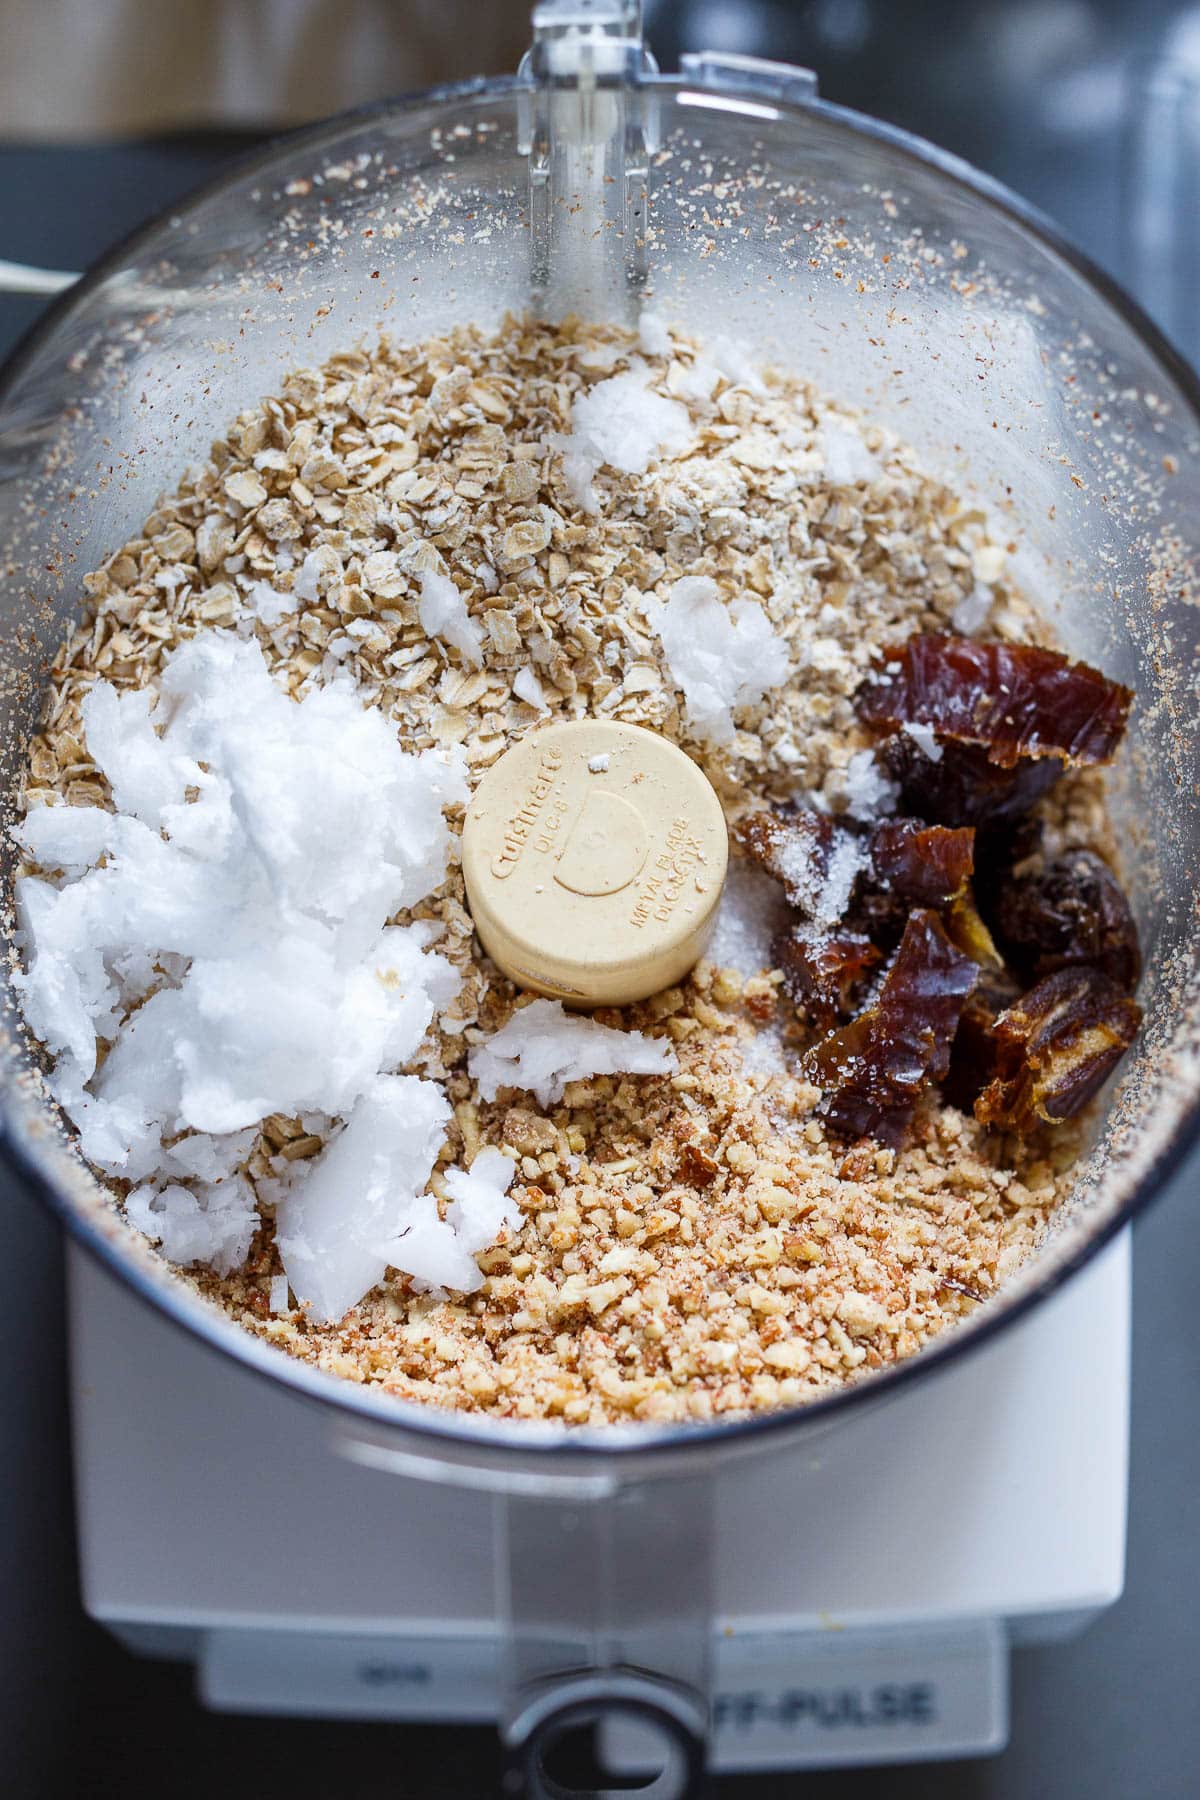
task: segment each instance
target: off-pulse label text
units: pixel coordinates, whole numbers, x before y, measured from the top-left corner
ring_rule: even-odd
[[[935,1683],[921,1680],[864,1686],[790,1688],[770,1694],[752,1690],[719,1694],[714,1707],[716,1731],[752,1731],[756,1726],[766,1724],[794,1731],[840,1732],[891,1727],[934,1726],[938,1720]]]

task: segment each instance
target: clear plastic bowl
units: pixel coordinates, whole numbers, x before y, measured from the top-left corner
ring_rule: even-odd
[[[13,790],[51,659],[81,601],[80,576],[126,539],[239,409],[275,389],[286,370],[382,331],[407,340],[530,305],[531,264],[618,308],[645,302],[700,334],[718,330],[745,339],[754,358],[792,368],[901,433],[939,474],[1012,526],[1019,578],[1073,650],[1136,688],[1138,701],[1115,795],[1145,952],[1145,1030],[1117,1080],[1077,1191],[1043,1246],[988,1304],[916,1357],[799,1410],[701,1427],[632,1426],[580,1431],[438,1413],[337,1380],[268,1347],[197,1298],[131,1233],[77,1155],[42,1091],[38,1064],[6,998],[2,1151],[9,1166],[128,1287],[225,1356],[326,1408],[340,1448],[411,1476],[489,1485],[506,1496],[513,1696],[546,1671],[553,1606],[529,1571],[547,1558],[548,1522],[580,1508],[589,1528],[572,1539],[575,1570],[597,1531],[643,1567],[645,1607],[675,1644],[639,1660],[687,1691],[702,1691],[709,1491],[714,1470],[732,1456],[771,1452],[846,1422],[1008,1326],[1100,1248],[1163,1184],[1196,1136],[1200,744],[1197,726],[1200,395],[1195,377],[1126,298],[1039,219],[986,178],[905,135],[811,98],[802,84],[700,60],[682,79],[647,76],[637,104],[651,117],[649,224],[634,170],[598,249],[581,244],[561,215],[563,168],[530,209],[527,84],[477,82],[364,111],[290,138],[245,163],[119,247],[48,313],[10,362],[0,383],[0,571],[4,792]],[[602,1594],[588,1575],[570,1609],[591,1668]]]

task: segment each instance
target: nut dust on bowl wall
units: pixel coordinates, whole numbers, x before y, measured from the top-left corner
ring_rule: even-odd
[[[962,172],[834,109],[781,103],[744,118],[663,81],[645,287],[614,322],[530,319],[527,184],[512,87],[381,110],[304,135],[140,236],[66,302],[12,368],[4,395],[6,818],[23,855],[22,954],[44,941],[17,994],[52,1065],[10,1012],[8,1134],[14,1155],[75,1225],[171,1308],[246,1357],[254,1339],[355,1384],[359,1405],[423,1400],[503,1418],[670,1426],[792,1406],[889,1367],[950,1325],[957,1340],[1053,1280],[1145,1197],[1187,1130],[1195,1089],[1194,549],[1197,434],[1190,384],[1052,242]],[[913,634],[1052,646],[1135,695],[1121,750],[1061,751],[1062,780],[1033,799],[1043,836],[1008,847],[1004,881],[1040,883],[1007,900],[1018,983],[997,1010],[1048,980],[1085,1003],[1071,968],[1037,966],[1027,920],[1066,884],[1104,967],[1085,981],[1088,1028],[1123,1050],[1136,1029],[1120,908],[1084,855],[1117,865],[1140,930],[1142,1025],[1101,1105],[1055,1137],[1014,1137],[1021,1056],[1056,1040],[1049,1010],[1010,1027],[993,1118],[918,1096],[918,1130],[827,1132],[830,1058],[813,1063],[811,1039],[888,1015],[907,956],[935,955],[956,995],[951,1035],[989,953],[954,883],[916,901],[904,942],[878,891],[917,758],[946,772],[960,752],[938,716],[901,719],[902,768],[861,694]],[[697,762],[726,808],[736,851],[710,957],[677,988],[594,1019],[536,1000],[552,1057],[474,944],[455,853],[463,800],[509,742],[548,723],[597,714],[666,733]],[[738,822],[799,809],[844,834],[798,865]],[[851,919],[857,983],[813,1005],[813,935]],[[259,980],[252,1042],[235,1018],[240,953]],[[141,1236],[85,1164],[48,1095],[64,1105]],[[132,898],[153,888],[170,903],[137,921]],[[306,1011],[278,1006],[301,967]],[[983,830],[927,810],[926,830]],[[362,1197],[351,1226],[337,1206],[347,1185]]]

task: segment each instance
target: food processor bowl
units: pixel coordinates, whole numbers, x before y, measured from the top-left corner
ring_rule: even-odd
[[[1200,845],[1200,616],[1193,576],[1200,539],[1200,390],[1195,377],[1132,303],[1042,220],[987,178],[909,135],[820,101],[807,72],[730,57],[692,56],[678,75],[659,76],[641,44],[635,4],[539,6],[531,54],[515,79],[469,82],[369,108],[286,138],[243,163],[113,251],[47,312],[0,379],[0,620],[6,825],[54,655],[81,608],[81,577],[130,536],[241,408],[277,390],[286,373],[382,333],[410,341],[531,308],[633,318],[645,306],[696,333],[740,339],[750,360],[791,370],[897,432],[1012,540],[1014,577],[1071,651],[1137,690],[1129,744],[1113,780],[1115,815],[1145,953],[1144,1030],[1113,1085],[1074,1194],[1042,1246],[992,1300],[914,1357],[800,1409],[707,1425],[574,1429],[437,1412],[325,1375],[254,1338],[180,1282],[124,1221],[79,1156],[44,1088],[41,1059],[4,993],[4,1162],[128,1288],[220,1354],[324,1407],[337,1451],[401,1475],[493,1489],[508,1668],[507,1736],[528,1785],[541,1792],[541,1745],[567,1719],[609,1704],[652,1719],[673,1748],[656,1794],[684,1793],[698,1771],[707,1691],[711,1485],[718,1466],[834,1429],[1004,1329],[1075,1270],[1164,1185],[1197,1133]]]

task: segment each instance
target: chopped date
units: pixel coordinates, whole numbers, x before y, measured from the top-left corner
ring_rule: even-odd
[[[828,929],[802,922],[779,934],[771,948],[775,965],[782,971],[784,991],[798,1011],[804,1011],[820,1029],[828,1029],[839,1019],[849,1015],[868,974],[882,961],[882,953],[865,933],[849,927],[836,926]]]
[[[805,1072],[823,1090],[819,1110],[834,1133],[899,1146],[922,1094],[939,1081],[946,1099],[986,1122],[1023,1130],[1069,1118],[1092,1096],[1137,1033],[1141,1012],[1121,989],[1134,987],[1141,966],[1136,930],[1126,898],[1102,859],[1085,850],[1058,858],[1033,875],[1015,876],[1014,861],[1035,851],[1039,833],[1028,812],[1066,770],[1109,761],[1125,729],[1133,694],[1097,671],[1046,649],[923,634],[887,652],[886,670],[857,691],[858,716],[882,736],[877,759],[897,783],[905,813],[865,826],[802,807],[752,814],[733,828],[738,845],[781,883],[795,917],[771,946],[787,997],[824,1036],[806,1052]],[[854,1017],[874,976],[874,1001]],[[880,982],[885,951],[898,945]]]
[[[1004,961],[997,948],[991,933],[978,910],[973,889],[969,886],[966,891],[955,898],[943,914],[943,920],[948,934],[957,947],[970,957],[983,969],[997,974],[1004,969]]]
[[[1042,850],[1043,827],[1040,820],[1026,812],[1021,817],[987,826],[977,834],[974,883],[976,890],[988,896],[988,911],[994,909],[994,899],[1002,884],[1017,866],[1030,863]],[[1043,764],[1034,764],[1029,767],[1040,768]]]
[[[876,1003],[846,1025],[825,1037],[808,1052],[805,1063],[811,1079],[824,1090],[820,1110],[831,1128],[847,1137],[869,1136],[895,1148],[901,1144],[918,1100],[931,1084],[946,1075],[952,1043],[964,1003],[979,977],[978,966],[951,943],[934,912],[923,908],[912,913]]]
[[[995,1073],[996,1046],[993,1033],[997,1018],[1019,999],[1021,990],[1015,979],[1002,966],[999,970],[984,969],[977,984],[965,1002],[953,1042],[948,1070],[942,1084],[945,1101],[964,1112],[970,1112],[976,1100]]]
[[[983,746],[994,765],[1011,768],[1023,759],[1060,758],[1073,767],[1092,766],[1109,762],[1123,734],[1133,697],[1131,690],[1084,664],[1039,646],[986,642],[940,634],[917,634],[886,652],[884,673],[861,686],[855,699],[861,720],[877,728],[892,732],[907,723],[931,727],[939,740]]]
[[[798,809],[787,814],[763,811],[744,817],[732,827],[732,836],[742,850],[782,883],[790,905],[811,914],[814,895],[827,877],[839,828],[829,816],[811,809]]]
[[[739,846],[782,884],[788,901],[803,916],[830,926],[851,911],[851,901],[867,861],[864,836],[846,823],[812,809],[796,808],[783,812],[759,812],[737,823],[732,833]]]
[[[995,926],[1010,960],[1032,979],[1072,965],[1088,965],[1099,969],[1120,987],[1131,991],[1137,984],[1141,963],[1137,929],[1127,898],[1107,864],[1092,851],[1076,849],[1050,862],[1038,873],[1009,877],[1000,889],[995,906]]]
[[[975,1103],[975,1116],[983,1123],[1027,1132],[1044,1123],[1056,1125],[1076,1114],[1096,1092],[1134,1040],[1141,1021],[1141,1009],[1106,975],[1094,968],[1063,968],[1047,976],[997,1018],[992,1032],[996,1072]]]
[[[911,905],[941,908],[963,893],[974,868],[974,829],[927,825],[921,819],[897,818],[879,823],[870,834],[869,849],[872,883]]]
[[[1056,783],[1065,766],[1060,757],[1044,756],[1003,767],[990,759],[987,749],[977,744],[945,742],[940,760],[930,759],[907,733],[899,733],[883,741],[878,754],[885,771],[899,784],[903,805],[917,816],[951,826],[987,827],[990,831],[1020,818]]]

